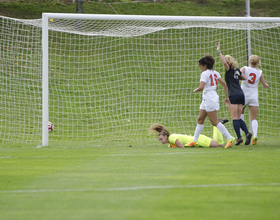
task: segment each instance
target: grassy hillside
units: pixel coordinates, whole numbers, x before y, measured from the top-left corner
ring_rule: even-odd
[[[139,3],[141,2],[134,3],[130,1],[122,2],[118,2],[110,1],[110,4],[104,1],[101,3],[93,1],[88,1],[83,4],[83,13],[96,14],[119,14],[142,15],[171,15],[194,16],[245,16],[245,0],[206,0],[198,1],[191,0],[173,1],[169,1],[162,1],[158,3]],[[0,2],[0,15],[17,18],[23,18],[27,19],[36,18],[41,18],[42,12],[72,13],[76,13],[76,3],[64,1],[27,1],[23,0],[21,1],[6,3]],[[279,17],[280,5],[278,0],[251,0],[250,15],[258,17]],[[66,2],[68,3],[61,3]]]

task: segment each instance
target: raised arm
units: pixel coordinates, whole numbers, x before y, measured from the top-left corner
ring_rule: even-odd
[[[262,84],[265,88],[268,88],[269,86],[265,81],[263,74],[262,74],[260,78],[260,80]]]
[[[228,88],[226,84],[222,78],[220,78],[218,79],[219,83],[221,83],[224,89],[225,95],[225,97],[224,102],[228,104],[229,106],[230,104],[228,93]]]
[[[230,69],[229,65],[227,63],[225,58],[222,54],[220,50],[220,42],[218,42],[217,51],[225,68],[227,71]]]

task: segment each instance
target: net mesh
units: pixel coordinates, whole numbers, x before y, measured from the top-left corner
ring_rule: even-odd
[[[198,66],[198,60],[207,54],[213,55],[216,60],[215,69],[224,77],[224,69],[215,48],[220,40],[223,54],[231,54],[238,62],[240,68],[247,65],[246,32],[248,25],[244,23],[203,22],[133,21],[107,21],[54,19],[49,21],[49,119],[54,125],[54,129],[49,136],[49,142],[84,142],[125,141],[150,142],[157,141],[155,136],[147,136],[147,130],[152,123],[159,123],[165,125],[171,133],[181,133],[194,134],[202,94],[193,94],[192,91],[198,86],[201,72]],[[0,17],[1,21],[1,79],[1,131],[0,142],[17,142],[40,143],[42,134],[41,128],[42,120],[42,23],[41,19],[31,20],[23,20]],[[280,132],[280,120],[278,100],[279,92],[279,62],[280,42],[279,23],[251,23],[251,53],[259,55],[265,79],[272,88],[266,89],[259,85],[259,99],[260,105],[258,115],[259,129],[258,134],[259,138],[278,139]],[[217,89],[220,96],[220,109],[217,117],[230,119],[230,114],[223,103],[224,95],[221,84]],[[207,119],[202,134],[212,137],[212,127]],[[226,126],[232,135],[236,134],[229,122]],[[248,125],[248,110],[244,116]]]

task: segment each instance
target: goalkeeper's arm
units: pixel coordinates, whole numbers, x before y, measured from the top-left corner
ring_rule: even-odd
[[[178,138],[175,143],[177,147],[182,147],[180,148],[184,147],[184,146],[180,140],[179,142]]]
[[[172,148],[178,147],[183,148],[184,146],[180,140],[179,142],[178,138],[175,142],[175,144],[170,143],[169,147],[173,147]]]

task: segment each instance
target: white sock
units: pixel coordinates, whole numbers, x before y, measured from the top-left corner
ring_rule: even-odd
[[[254,120],[251,122],[252,124],[253,136],[256,137],[257,137],[258,125],[258,124],[257,120]]]
[[[195,132],[194,136],[193,141],[198,141],[199,136],[202,130],[203,130],[204,124],[200,125],[202,124],[197,124],[195,131]]]
[[[244,114],[241,114],[240,118],[244,121]],[[242,137],[242,129],[240,127],[240,134]]]
[[[232,139],[232,137],[227,130],[223,124],[219,122],[217,126],[216,126],[223,135],[226,136],[227,139],[230,140]]]

